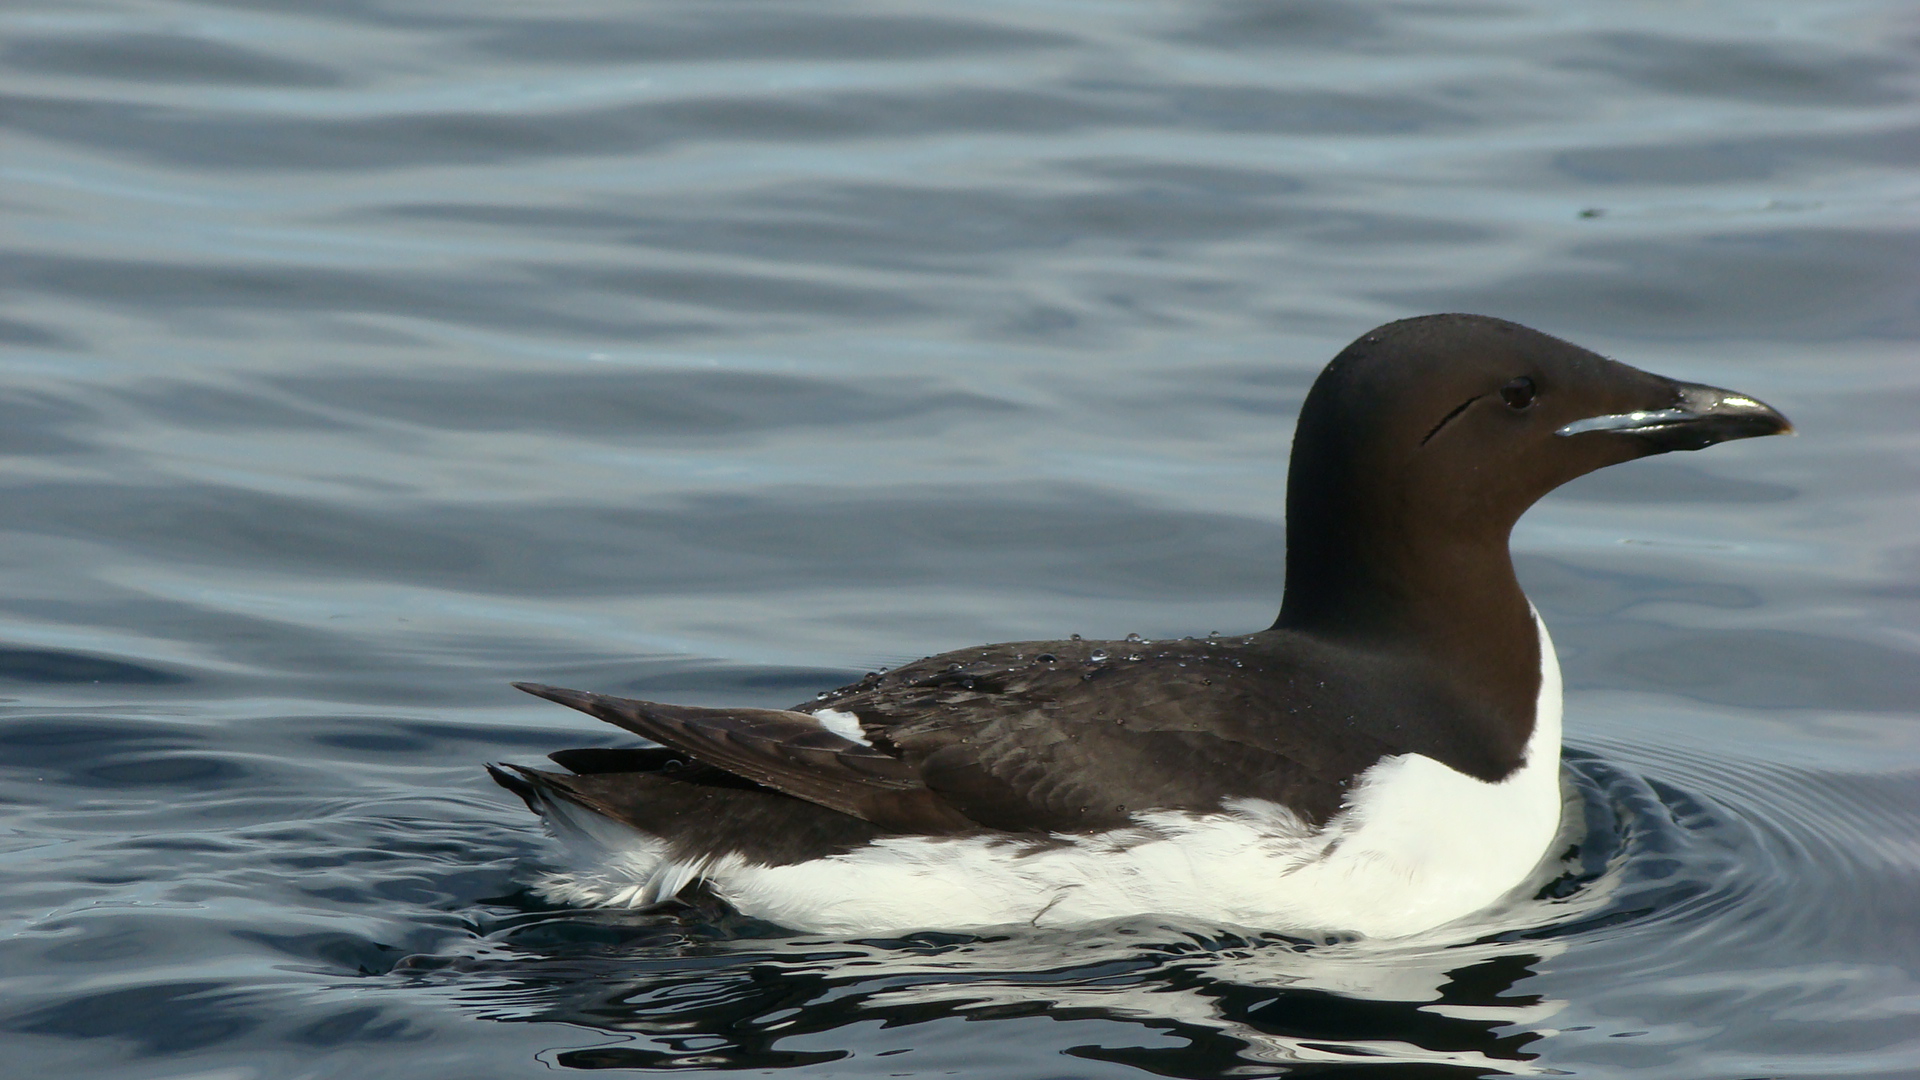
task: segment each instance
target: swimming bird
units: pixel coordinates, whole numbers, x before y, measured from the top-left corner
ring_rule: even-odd
[[[683,707],[525,683],[519,689],[591,714],[659,745],[640,749],[571,749],[549,755],[567,772],[490,765],[493,776],[589,855],[586,868],[548,878],[541,890],[554,901],[640,906],[670,900],[696,882],[743,913],[801,931],[848,933],[1068,924],[1146,913],[1259,928],[1393,937],[1422,932],[1483,909],[1528,879],[1550,851],[1561,821],[1561,681],[1551,639],[1515,577],[1508,537],[1520,514],[1553,488],[1593,470],[1649,455],[1792,431],[1782,414],[1746,395],[1649,374],[1511,321],[1447,313],[1396,321],[1362,335],[1327,365],[1305,398],[1294,435],[1287,493],[1285,588],[1277,621],[1257,633],[1172,641],[1032,640],[959,649],[878,673],[787,710]]]

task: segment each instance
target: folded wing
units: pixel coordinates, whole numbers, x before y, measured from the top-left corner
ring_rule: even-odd
[[[942,835],[987,830],[1036,833],[1092,831],[1126,826],[1143,810],[1214,811],[1228,798],[1258,797],[1288,807],[1306,823],[1320,824],[1337,812],[1352,777],[1388,749],[1371,737],[1329,738],[1322,721],[1336,705],[1305,696],[1291,704],[1271,698],[1272,680],[1235,679],[1246,670],[1205,644],[1109,665],[1070,654],[1066,643],[1015,644],[927,659],[865,680],[795,710],[709,709],[647,702],[531,684],[515,684],[529,693],[584,711],[731,775],[870,823],[890,833]],[[830,709],[857,717],[868,742],[847,739],[804,709]],[[1313,726],[1322,737],[1301,738]]]

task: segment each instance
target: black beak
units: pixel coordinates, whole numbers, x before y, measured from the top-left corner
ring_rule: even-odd
[[[1572,422],[1556,430],[1557,435],[1570,437],[1592,432],[1631,436],[1649,445],[1649,453],[1701,449],[1721,442],[1768,435],[1793,433],[1793,426],[1780,412],[1755,399],[1732,391],[1703,385],[1674,382],[1676,401],[1672,406],[1660,409],[1598,416]]]

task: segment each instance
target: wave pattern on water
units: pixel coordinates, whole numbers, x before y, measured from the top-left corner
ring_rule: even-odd
[[[1827,881],[1841,897],[1889,869],[1869,859],[1810,857],[1814,845],[1881,851],[1912,807],[1877,813],[1851,800],[1772,799],[1777,780],[1690,761],[1720,787],[1711,796],[1621,768],[1593,753],[1574,751],[1569,772],[1578,820],[1561,872],[1531,897],[1421,942],[1310,942],[1235,928],[1200,928],[1139,919],[1070,933],[1033,931],[988,935],[919,934],[901,940],[840,942],[796,939],[708,908],[664,913],[526,911],[450,954],[407,957],[393,975],[444,991],[496,1021],[565,1023],[620,1036],[622,1041],[557,1053],[554,1063],[574,1068],[770,1068],[840,1059],[849,1053],[800,1050],[810,1036],[864,1022],[904,1030],[951,1020],[1043,1019],[1088,1025],[1100,1038],[1070,1052],[1174,1076],[1230,1076],[1256,1064],[1328,1063],[1352,1058],[1457,1067],[1462,1075],[1535,1073],[1542,1039],[1579,1037],[1591,1025],[1561,1025],[1575,1003],[1551,997],[1552,983],[1630,981],[1635,1001],[1695,996],[1703,956],[1777,954],[1779,941],[1831,944],[1849,914],[1830,905],[1806,910],[1803,882]],[[1808,972],[1787,979],[1769,962],[1773,1007],[1812,1006],[1831,998],[1833,973]],[[1649,1024],[1734,1023],[1748,1002],[1713,1008],[1691,999],[1672,1013],[1643,1015]],[[897,1054],[922,1048],[918,1031],[891,1040]],[[1147,1032],[1173,1042],[1141,1046]]]
[[[1373,5],[1333,0],[982,4],[584,2],[525,12],[466,0],[330,0],[291,7],[234,0],[108,1],[0,11],[0,850],[0,1022],[13,1068],[76,1075],[506,1076],[584,1068],[1074,1076],[1562,1073],[1700,1079],[1911,1075],[1916,1065],[1913,904],[1920,829],[1913,435],[1920,73],[1908,5],[1738,0],[1667,6]],[[524,892],[548,851],[528,819],[475,766],[580,743],[581,726],[506,689],[514,677],[707,704],[784,705],[898,660],[983,640],[1204,633],[1266,625],[1278,600],[1288,426],[1319,364],[1369,325],[1432,308],[1506,315],[1672,375],[1737,387],[1783,406],[1807,436],[1607,469],[1547,500],[1516,531],[1522,577],[1559,641],[1569,687],[1576,842],[1540,890],[1444,938],[1382,945],[1139,920],[1078,933],[819,941],[699,908],[665,915],[550,910]]]

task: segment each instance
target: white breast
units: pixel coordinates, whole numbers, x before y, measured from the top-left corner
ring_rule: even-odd
[[[542,890],[556,901],[633,904],[664,897],[697,875],[744,913],[801,931],[863,933],[1018,924],[1065,925],[1145,913],[1274,929],[1345,931],[1383,938],[1417,933],[1482,909],[1528,878],[1546,852],[1560,822],[1561,679],[1551,641],[1538,616],[1542,680],[1524,766],[1499,783],[1485,783],[1417,753],[1386,759],[1361,775],[1340,815],[1315,831],[1285,808],[1259,799],[1234,800],[1219,814],[1160,812],[1135,815],[1134,827],[1090,836],[1059,836],[1043,843],[1002,838],[895,837],[837,856],[775,868],[724,855],[697,867],[660,865],[658,842],[635,834],[588,873],[556,876]]]

